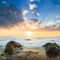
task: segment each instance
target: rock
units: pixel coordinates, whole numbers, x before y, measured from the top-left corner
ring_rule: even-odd
[[[46,51],[47,55],[54,56],[58,56],[60,53],[58,49],[58,48],[55,47],[55,46],[51,46],[47,48]]]
[[[22,49],[22,45],[14,41],[9,41],[11,42],[8,42],[5,48],[5,53],[8,54],[13,54],[21,50]]]

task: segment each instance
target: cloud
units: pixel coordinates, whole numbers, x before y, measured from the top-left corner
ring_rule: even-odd
[[[49,31],[54,30],[55,31],[56,30],[60,30],[60,24],[59,24],[55,21],[49,21],[49,22],[45,24],[44,30],[51,30]]]
[[[51,31],[52,30],[57,31],[55,30],[60,30],[60,25],[53,25],[49,26],[45,26],[44,30],[45,29],[46,30],[50,30]]]
[[[56,18],[59,18],[59,16],[56,16]]]
[[[46,24],[48,25],[53,25],[57,24],[53,21],[51,21]]]
[[[29,20],[30,19],[24,18],[25,21],[27,21],[29,27],[29,29],[35,30],[38,29],[38,30],[46,30],[46,31],[52,31],[53,30],[53,31],[60,30],[60,24],[57,24],[57,22],[54,21],[49,21],[48,23],[45,24],[45,23],[42,22],[42,21],[40,21],[38,19],[31,19]],[[24,23],[24,22],[23,22]],[[24,26],[25,26],[25,25]],[[26,27],[25,27],[26,28]]]
[[[22,13],[24,15],[28,13],[30,11],[26,10],[23,10]]]
[[[30,2],[34,2],[35,1],[40,2],[40,0],[29,0]]]
[[[39,31],[40,29],[43,30],[51,31],[54,30],[52,31],[60,30],[60,24],[57,24],[57,22],[51,21],[47,23],[46,24],[41,21],[39,21],[41,22],[37,24],[38,26]]]
[[[23,17],[22,13],[19,9],[12,5],[9,6],[5,5],[4,7],[0,8],[0,27],[7,27],[18,24],[19,23],[22,21],[23,21]]]
[[[6,4],[6,1],[2,1],[2,4]]]
[[[34,2],[34,0],[29,0],[30,2]]]
[[[55,22],[60,23],[60,20],[58,20]]]
[[[38,17],[39,15],[40,17],[40,14],[34,11],[31,13]]]
[[[30,20],[25,18],[25,22],[27,20],[29,28],[30,29],[37,30],[35,29],[42,30],[50,31],[54,30],[52,31],[60,30],[60,25],[56,23],[53,21],[51,21],[47,23],[46,24],[41,21],[40,21],[37,19],[32,19]],[[25,26],[25,28],[26,28],[26,27]]]
[[[29,4],[30,11],[31,10],[33,10],[37,8],[37,5],[35,4]]]
[[[35,13],[35,16],[39,17],[41,15],[39,13]]]

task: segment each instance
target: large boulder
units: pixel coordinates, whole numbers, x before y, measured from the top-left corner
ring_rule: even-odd
[[[47,55],[53,56],[57,56],[59,53],[58,54],[58,49],[56,47],[52,46],[51,46],[47,48],[46,51]]]
[[[55,43],[47,43],[44,45],[42,46],[45,47],[46,53],[48,56],[56,56],[60,55],[60,49],[59,45],[58,45]]]
[[[7,54],[13,54],[21,50],[22,49],[22,45],[14,41],[9,41],[11,42],[8,42],[5,48],[5,51],[3,51]]]

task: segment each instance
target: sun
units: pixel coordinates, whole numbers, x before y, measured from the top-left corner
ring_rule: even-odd
[[[27,31],[25,32],[26,36],[32,36],[33,34],[33,32],[31,31]]]

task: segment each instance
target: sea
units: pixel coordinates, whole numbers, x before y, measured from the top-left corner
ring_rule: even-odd
[[[59,46],[60,44],[60,37],[59,36],[57,37],[48,37],[40,38],[42,37],[38,38],[35,37],[31,38],[27,38],[14,36],[13,38],[12,36],[6,37],[1,37],[0,35],[0,49],[4,49],[7,43],[11,41],[15,41],[23,45],[24,48],[38,48],[42,47],[45,43],[51,42],[54,43],[54,42],[58,44]]]

